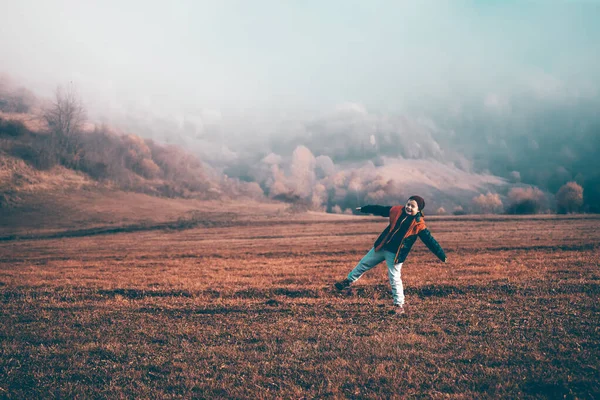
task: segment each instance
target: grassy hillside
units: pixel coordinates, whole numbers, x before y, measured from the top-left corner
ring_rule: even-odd
[[[0,223],[0,239],[78,236],[115,232],[130,232],[144,230],[169,229],[182,229],[197,226],[206,226],[230,223],[253,219],[257,216],[266,217],[287,214],[287,205],[279,203],[265,203],[249,199],[239,200],[207,200],[155,197],[150,195],[100,187],[80,189],[76,188],[39,192],[19,192],[18,204],[2,209],[2,219]]]
[[[175,146],[162,145],[138,136],[113,133],[109,128],[86,125],[68,134],[58,133],[39,116],[13,98],[10,102],[0,102],[0,209],[2,216],[0,223],[0,236],[36,234],[68,230],[104,227],[152,225],[198,218],[198,211],[208,208],[214,211],[240,208],[239,204],[252,203],[254,207],[260,207],[255,200],[264,200],[259,185],[227,179],[210,171],[194,156]],[[230,207],[221,203],[238,204]],[[266,204],[266,208],[279,207]]]
[[[88,180],[125,190],[167,197],[199,197],[204,198],[217,197],[220,191],[218,182],[210,179],[205,172],[200,160],[178,148],[173,146],[163,146],[134,135],[118,135],[103,127],[87,131],[76,132],[67,137],[55,134],[50,131],[31,131],[21,120],[7,119],[0,116],[0,156],[4,161],[3,170],[7,167],[18,175],[29,176],[38,171],[67,175],[73,172],[83,174]]]
[[[230,180],[206,166],[195,156],[176,146],[160,144],[136,135],[113,131],[112,127],[96,125],[86,117],[86,111],[81,100],[72,86],[57,88],[54,99],[38,99],[30,91],[16,86],[9,80],[0,76],[0,208],[5,209],[21,204],[23,198],[32,193],[46,194],[60,188],[71,192],[74,188],[91,190],[101,188],[148,194],[152,196],[209,200],[245,197],[250,198],[262,198],[262,191],[257,184]]]

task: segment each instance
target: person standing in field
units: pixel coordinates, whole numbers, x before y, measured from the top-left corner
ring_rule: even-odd
[[[425,200],[419,196],[411,196],[405,206],[398,205],[393,206],[368,205],[357,208],[359,212],[389,217],[389,224],[379,236],[371,249],[359,262],[343,281],[335,283],[335,289],[344,290],[357,280],[366,272],[385,260],[388,268],[388,275],[392,292],[395,310],[396,314],[403,314],[405,298],[401,276],[401,268],[418,236],[432,252],[443,262],[447,262],[447,258],[441,246],[433,237],[426,226],[422,212],[425,206]]]

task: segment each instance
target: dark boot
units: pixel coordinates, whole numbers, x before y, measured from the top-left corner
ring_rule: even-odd
[[[337,282],[334,285],[337,290],[342,290],[350,286],[352,283],[353,282],[348,279],[344,279],[343,281]]]

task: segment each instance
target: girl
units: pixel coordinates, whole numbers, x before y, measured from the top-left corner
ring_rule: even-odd
[[[443,262],[447,262],[447,257],[438,242],[432,236],[425,224],[422,211],[425,206],[425,200],[419,196],[411,196],[405,206],[389,206],[369,205],[357,208],[360,212],[389,217],[389,224],[376,240],[373,247],[360,261],[344,280],[336,283],[335,287],[340,291],[348,287],[366,272],[385,260],[388,268],[388,275],[390,282],[396,314],[404,314],[404,294],[401,276],[401,268],[418,236],[434,254]]]

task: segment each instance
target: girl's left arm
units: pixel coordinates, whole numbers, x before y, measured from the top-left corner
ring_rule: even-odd
[[[444,251],[438,242],[434,239],[429,230],[426,228],[419,233],[420,238],[429,249],[431,251],[438,257],[441,261],[446,262],[447,258]]]

